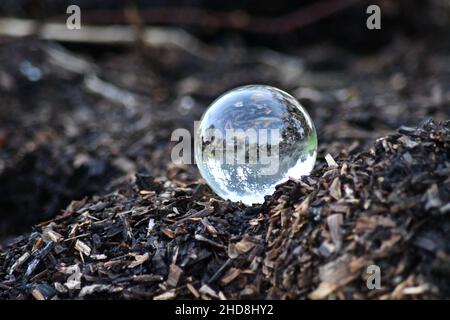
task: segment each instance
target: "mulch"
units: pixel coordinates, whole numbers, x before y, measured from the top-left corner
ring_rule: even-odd
[[[0,223],[3,241],[0,251],[0,299],[77,299],[86,298],[191,299],[252,298],[314,299],[333,298],[370,299],[449,298],[450,253],[449,240],[450,159],[449,88],[448,49],[441,42],[419,43],[400,39],[374,55],[357,57],[335,48],[311,47],[291,56],[263,49],[216,49],[213,61],[175,49],[153,48],[144,53],[128,52],[109,53],[95,59],[81,55],[70,71],[59,63],[61,55],[76,56],[62,48],[35,40],[12,41],[0,48],[0,74],[1,115],[0,120],[0,208],[4,214]],[[214,195],[193,166],[178,166],[170,163],[170,134],[174,128],[192,126],[208,104],[221,92],[238,85],[253,82],[271,84],[290,91],[305,105],[315,122],[319,136],[319,155],[316,167],[310,176],[283,184],[261,205],[249,207],[223,200]],[[371,290],[367,287],[367,266],[377,265],[381,272],[381,289]],[[30,65],[42,71],[42,78],[35,80],[36,70],[30,74]],[[94,72],[85,73],[83,62],[93,67]],[[330,153],[336,162],[323,160]]]

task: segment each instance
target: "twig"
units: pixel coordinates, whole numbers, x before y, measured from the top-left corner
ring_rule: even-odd
[[[104,44],[130,44],[134,43],[138,40],[135,28],[131,26],[93,26],[83,25],[81,29],[77,30],[69,30],[64,23],[44,23],[37,29],[38,22],[33,20],[9,18],[0,18],[0,36],[21,37],[35,35],[43,39],[64,42]],[[211,58],[208,53],[212,50],[190,34],[180,29],[164,27],[147,27],[142,32],[142,41],[145,45],[153,47],[174,46],[186,51],[196,56],[207,59]]]

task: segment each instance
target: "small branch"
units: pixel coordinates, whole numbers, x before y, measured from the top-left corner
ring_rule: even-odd
[[[42,39],[65,42],[104,44],[130,44],[135,43],[138,39],[135,28],[131,26],[122,26],[118,25],[110,26],[91,26],[83,25],[80,30],[69,30],[64,23],[46,23],[40,24],[34,20],[7,18],[0,18],[0,36],[18,37],[22,37],[34,35]],[[152,47],[174,46],[186,51],[196,56],[209,59],[210,48],[188,33],[180,29],[164,27],[146,27],[142,32],[142,37],[141,41],[146,45]]]

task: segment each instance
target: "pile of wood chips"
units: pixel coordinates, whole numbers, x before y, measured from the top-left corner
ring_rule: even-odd
[[[397,132],[377,140],[372,149],[351,156],[334,159],[330,157],[307,177],[280,185],[273,196],[267,196],[264,205],[249,207],[218,199],[202,181],[182,181],[137,174],[134,182],[104,196],[74,201],[56,218],[38,225],[31,234],[19,237],[0,252],[0,298],[75,299],[81,298],[220,299],[278,298],[287,299],[360,299],[445,298],[450,296],[450,177],[450,123],[434,123],[431,119],[418,128],[400,127]],[[380,271],[380,287],[370,289],[372,270]]]

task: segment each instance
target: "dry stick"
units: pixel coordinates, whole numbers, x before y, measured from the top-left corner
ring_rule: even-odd
[[[68,29],[65,23],[45,23],[41,24],[39,29],[36,29],[38,22],[34,20],[10,18],[0,18],[0,36],[19,37],[23,37],[35,35],[43,39],[64,42],[104,44],[132,44],[136,42],[137,38],[135,28],[131,26],[121,26],[117,25],[109,26],[94,26],[82,25],[81,29],[77,30],[72,30]],[[146,27],[142,32],[142,41],[145,45],[158,47],[161,46],[175,46],[194,55],[207,59],[212,57],[208,54],[212,49],[188,33],[180,29],[164,27]]]
[[[150,24],[182,25],[199,26],[206,28],[223,29],[234,29],[257,33],[276,34],[285,34],[302,28],[347,8],[361,0],[323,0],[279,17],[257,16],[253,16],[241,11],[236,11],[229,13],[220,12],[192,7],[172,7],[145,9],[140,10],[139,15],[143,22]],[[117,23],[126,23],[127,19],[123,10],[85,10],[83,13],[83,19],[90,22],[106,24]],[[63,16],[52,17],[52,20],[57,20],[66,19]]]

